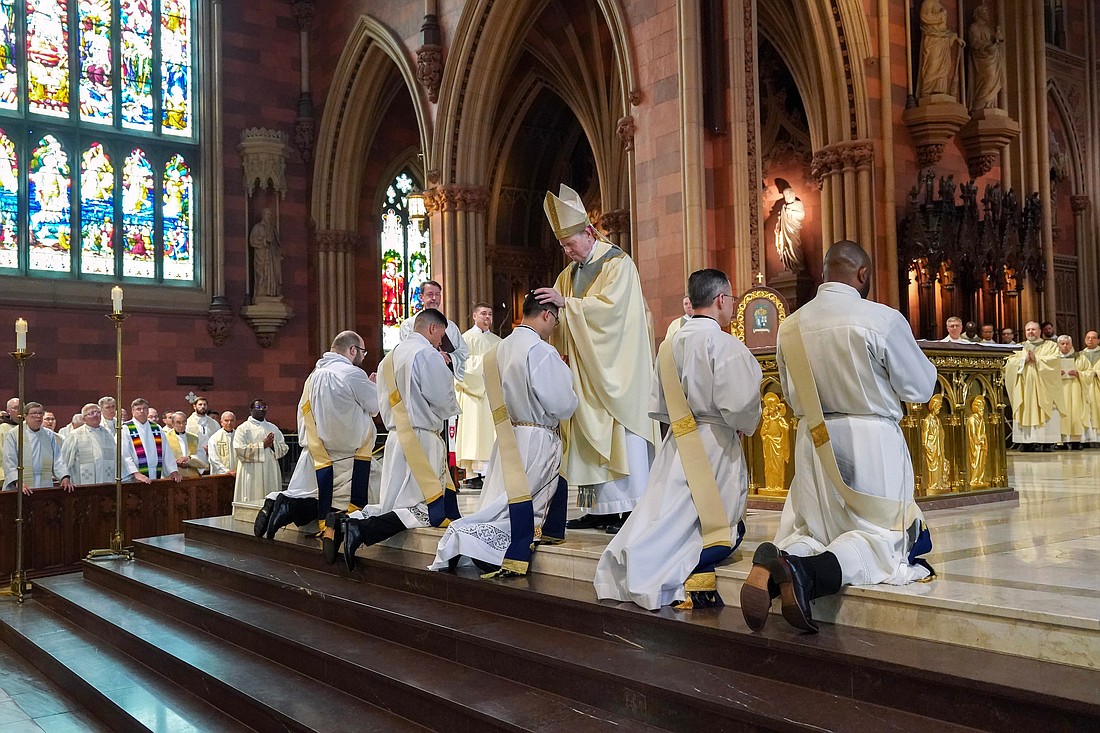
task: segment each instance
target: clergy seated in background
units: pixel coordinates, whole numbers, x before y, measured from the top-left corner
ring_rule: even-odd
[[[852,241],[834,243],[825,255],[823,283],[814,298],[789,317],[779,327],[776,360],[783,393],[798,420],[794,449],[794,474],[773,543],[761,543],[753,555],[753,566],[741,592],[741,608],[747,624],[754,632],[765,626],[773,599],[780,596],[783,617],[802,631],[818,631],[810,609],[813,600],[839,592],[843,585],[906,584],[932,577],[932,568],[920,557],[931,550],[931,538],[914,500],[914,475],[909,450],[899,423],[904,415],[903,402],[926,403],[932,396],[938,372],[918,346],[904,317],[895,309],[866,299],[873,278],[870,255]]]
[[[123,421],[122,430],[123,478],[127,481],[135,481],[146,484],[156,479],[170,478],[179,483],[182,478],[178,470],[174,453],[161,427],[149,420],[149,403],[143,398],[137,398],[131,402],[132,419]]]
[[[23,434],[23,492],[29,495],[33,489],[53,487],[55,480],[67,491],[73,491],[70,473],[61,453],[61,441],[54,433],[43,426],[45,410],[39,402],[27,402],[26,407],[25,425],[10,429],[4,437],[4,490],[15,490],[18,481],[19,435]]]
[[[1074,353],[1072,337],[1062,334],[1056,341],[1060,357],[1060,370],[1062,394],[1061,408],[1059,410],[1061,441],[1060,449],[1081,450],[1088,414],[1088,404],[1086,403],[1085,380],[1088,376],[1090,365],[1088,359]]]
[[[237,459],[234,449],[236,421],[235,413],[227,410],[221,413],[219,420],[220,428],[211,435],[207,445],[207,451],[210,467],[210,475],[236,475]]]
[[[579,194],[563,184],[557,196],[547,191],[543,207],[555,237],[572,263],[560,273],[553,288],[540,288],[534,292],[540,301],[552,303],[560,309],[561,324],[552,341],[571,369],[580,404],[568,424],[563,473],[569,485],[578,487],[578,502],[588,513],[567,523],[568,529],[602,529],[614,535],[643,494],[658,434],[655,422],[648,416],[647,403],[652,384],[653,337],[637,268],[631,258],[594,228]]]
[[[529,292],[523,303],[521,324],[486,357],[485,384],[492,407],[489,412],[498,416],[495,428],[498,437],[492,448],[490,465],[478,508],[474,513],[450,523],[440,541],[430,570],[444,570],[472,564],[488,575],[526,575],[534,546],[541,542],[556,543],[564,541],[568,487],[558,477],[563,447],[558,424],[572,415],[578,404],[569,369],[548,341],[558,322],[557,306],[541,303]]]
[[[250,416],[235,432],[234,447],[237,467],[235,483],[234,502],[243,503],[257,501],[271,493],[280,491],[282,487],[282,472],[279,461],[289,450],[280,429],[266,419],[268,407],[264,399],[254,399],[249,406]]]
[[[998,343],[995,339],[995,328],[993,324],[982,324],[980,331],[980,339],[978,343],[982,345],[995,345]]]
[[[457,466],[466,472],[466,484],[477,491],[481,489],[492,451],[495,437],[491,412],[485,390],[483,367],[483,356],[502,340],[492,332],[493,320],[492,306],[480,301],[474,306],[472,317],[474,325],[462,335],[469,351],[462,379],[455,379],[455,386],[461,418],[458,422],[455,443]]]
[[[955,343],[967,345],[973,343],[963,335],[963,323],[960,317],[954,316],[950,316],[946,322],[947,336],[940,340],[942,342]]]
[[[446,317],[436,309],[425,309],[416,316],[414,332],[387,355],[379,366],[378,383],[380,415],[388,431],[383,462],[380,502],[342,517],[330,515],[337,528],[331,543],[326,537],[322,548],[329,562],[333,562],[342,542],[344,561],[349,571],[354,568],[356,550],[361,546],[369,546],[414,527],[443,526],[459,518],[457,497],[448,472],[446,448],[441,432],[447,420],[458,413],[453,377],[438,349],[449,325]]]
[[[371,460],[376,434],[373,417],[378,411],[378,398],[374,375],[368,375],[361,366],[367,352],[363,338],[355,331],[345,331],[338,334],[306,380],[297,409],[298,437],[302,450],[286,489],[268,494],[254,524],[255,535],[273,539],[278,530],[292,522],[300,527],[317,521],[323,545],[332,541],[334,527],[325,520],[336,505],[351,510],[367,505],[368,500]]]
[[[1005,345],[1017,345],[1015,338],[1016,338],[1014,329],[1009,327],[1001,328],[1000,337],[1000,344]]]
[[[101,409],[95,402],[84,405],[81,412],[82,425],[72,430],[66,438],[62,447],[62,457],[69,470],[73,483],[77,485],[88,485],[114,482],[117,477],[116,435],[103,426]]]
[[[963,333],[963,338],[970,343],[977,343],[980,341],[979,326],[976,321],[967,321],[964,326]]]
[[[1082,441],[1089,443],[1092,448],[1100,447],[1100,334],[1094,330],[1090,330],[1085,335],[1084,341],[1085,347],[1080,353],[1080,357],[1084,359],[1087,364],[1087,370],[1082,373],[1082,381],[1087,409],[1085,434]]]
[[[186,414],[180,410],[171,414],[170,419],[171,428],[164,431],[169,445],[176,459],[177,467],[182,478],[197,478],[208,469],[208,463],[205,456],[206,449],[201,443],[197,435],[186,430],[187,420]]]
[[[749,350],[728,331],[735,305],[731,284],[724,272],[706,268],[691,274],[687,287],[695,315],[661,346],[657,359],[658,378],[651,389],[650,417],[671,427],[662,442],[651,469],[645,495],[600,557],[593,582],[598,598],[632,602],[651,611],[670,604],[683,610],[724,605],[716,586],[715,566],[729,557],[745,535],[744,516],[749,481],[740,436],[754,433],[761,418],[761,369]]]
[[[1048,451],[1061,440],[1059,406],[1063,398],[1061,382],[1061,356],[1056,343],[1042,338],[1039,323],[1032,321],[1025,325],[1025,339],[1021,350],[1006,359],[1004,378],[1013,416],[1012,441],[1026,451]]]
[[[684,314],[670,322],[666,329],[665,340],[669,339],[693,316],[693,309],[689,295],[685,295],[683,299],[682,304]]]

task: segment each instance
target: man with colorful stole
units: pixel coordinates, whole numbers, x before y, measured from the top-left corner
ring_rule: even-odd
[[[235,438],[236,418],[235,413],[227,410],[221,413],[219,419],[220,428],[211,435],[207,445],[211,475],[236,474],[237,460],[234,448]]]
[[[476,489],[482,488],[484,475],[487,469],[495,438],[491,411],[485,391],[483,364],[484,355],[502,341],[493,331],[493,307],[484,301],[474,305],[472,316],[474,325],[462,335],[469,350],[463,378],[455,380],[455,386],[462,417],[458,423],[455,444],[457,466],[466,472],[466,483]]]
[[[526,575],[534,545],[540,542],[563,542],[568,487],[558,483],[562,451],[559,422],[568,419],[577,407],[571,372],[548,341],[558,322],[557,306],[541,303],[530,292],[524,299],[521,324],[485,357],[485,386],[497,437],[493,446],[490,463],[478,509],[474,513],[450,523],[440,541],[430,570],[442,570],[472,564],[490,576]]]
[[[1013,417],[1012,440],[1026,451],[1049,450],[1060,441],[1060,421],[1057,414],[1063,399],[1061,381],[1061,356],[1055,341],[1044,339],[1038,322],[1030,321],[1025,326],[1025,341],[1021,344],[1023,348],[1006,359],[1004,377]]]
[[[303,449],[286,489],[268,493],[254,524],[254,534],[272,539],[278,530],[292,523],[301,527],[318,520],[323,542],[331,542],[332,530],[325,520],[336,505],[352,510],[367,505],[372,454],[377,432],[372,418],[378,411],[378,395],[373,375],[369,375],[360,367],[366,354],[365,341],[355,331],[344,331],[336,336],[327,352],[320,358],[305,383],[297,414],[299,442]]]
[[[95,403],[89,403],[83,406],[81,413],[84,424],[70,432],[62,447],[62,456],[76,485],[85,485],[114,482],[116,478],[116,435],[108,431],[102,424],[101,408]]]
[[[448,472],[446,449],[441,432],[446,421],[458,412],[453,376],[438,350],[449,323],[439,310],[426,309],[417,315],[413,333],[390,352],[379,366],[380,415],[388,431],[383,462],[380,502],[339,518],[330,515],[329,520],[338,522],[334,540],[323,545],[326,558],[332,563],[342,542],[344,560],[349,571],[354,568],[356,550],[363,545],[369,546],[414,527],[441,526],[459,518],[457,497]]]
[[[186,431],[187,417],[183,411],[176,411],[170,415],[170,429],[164,431],[168,444],[176,458],[177,468],[183,478],[197,478],[209,467],[205,457],[206,449],[196,434]]]
[[[122,430],[123,475],[125,481],[135,481],[146,484],[156,479],[170,478],[177,482],[182,481],[173,451],[159,426],[148,420],[149,404],[147,400],[139,397],[131,402],[131,419],[123,423]]]
[[[570,486],[577,486],[579,502],[589,513],[566,524],[569,529],[604,529],[613,535],[644,493],[657,435],[656,425],[648,415],[647,400],[652,384],[653,336],[636,266],[628,255],[601,235],[589,222],[587,211],[579,195],[563,183],[558,196],[547,191],[543,207],[554,234],[572,263],[559,275],[553,287],[534,291],[540,302],[552,303],[560,309],[561,323],[553,342],[570,366],[580,406],[567,423],[563,474]]]
[[[1085,381],[1088,377],[1090,365],[1088,359],[1074,353],[1072,337],[1060,334],[1056,341],[1060,357],[1060,370],[1062,393],[1061,407],[1059,411],[1061,440],[1063,449],[1081,450],[1083,436],[1085,432],[1089,407],[1086,401]]]
[[[651,611],[670,604],[680,609],[724,606],[716,586],[715,566],[730,556],[744,535],[743,517],[748,491],[748,477],[740,437],[755,432],[761,418],[761,369],[749,350],[728,331],[735,306],[730,280],[721,270],[707,269],[692,272],[687,286],[694,314],[659,350],[656,380],[650,401],[650,417],[671,427],[660,446],[649,475],[649,486],[632,514],[602,554],[593,580],[598,598],[632,602]]]
[[[1086,421],[1087,425],[1083,441],[1089,443],[1093,447],[1100,447],[1100,334],[1094,330],[1090,330],[1085,335],[1084,342],[1085,348],[1081,350],[1079,355],[1087,364],[1086,371],[1082,372],[1082,382],[1084,387],[1086,403],[1088,408]]]
[[[39,403],[29,401],[25,406],[25,421],[7,432],[3,439],[5,445],[3,458],[5,479],[4,490],[16,489],[19,476],[19,439],[21,431],[23,436],[23,493],[30,494],[34,488],[52,488],[55,480],[67,491],[73,490],[70,474],[61,452],[61,442],[55,433],[42,425],[46,409]]]
[[[843,585],[906,584],[932,577],[932,568],[920,557],[931,550],[931,539],[914,500],[915,482],[909,450],[899,424],[904,414],[903,402],[924,404],[933,396],[937,371],[920,349],[905,318],[895,309],[866,299],[873,275],[870,256],[856,243],[842,240],[829,248],[824,261],[824,280],[815,298],[787,318],[779,328],[776,358],[782,390],[798,421],[794,450],[794,474],[774,541],[760,544],[753,555],[753,566],[741,592],[741,610],[750,629],[758,632],[766,623],[773,598],[781,595],[783,617],[799,630],[817,632],[810,605],[814,599],[837,593]]]
[[[251,502],[281,489],[282,483],[282,471],[279,461],[289,451],[281,430],[267,419],[267,403],[261,399],[255,399],[250,404],[250,418],[237,429],[234,446],[237,462],[237,470],[235,483],[234,502],[244,503]]]

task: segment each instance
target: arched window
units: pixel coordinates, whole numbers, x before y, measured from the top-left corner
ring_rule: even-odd
[[[408,194],[421,190],[411,172],[406,169],[397,175],[386,189],[381,208],[381,254],[383,351],[388,352],[399,343],[399,327],[404,320],[421,309],[420,293],[423,283],[430,279],[430,241],[428,231],[421,231],[421,223],[410,220]]]
[[[195,107],[194,48],[195,0],[0,0],[0,275],[10,275],[199,286],[195,199],[199,155]]]

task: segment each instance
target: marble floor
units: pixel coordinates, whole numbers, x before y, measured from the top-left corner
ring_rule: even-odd
[[[93,733],[110,730],[82,711],[80,706],[17,653],[5,644],[0,643],[0,733]]]
[[[933,534],[934,549],[930,561],[939,574],[934,582],[904,586],[847,587],[835,598],[819,600],[814,609],[815,618],[841,625],[865,626],[903,635],[989,649],[1092,668],[1100,666],[1100,452],[1096,450],[1034,454],[1009,452],[1009,482],[1019,493],[1018,500],[927,512],[926,518]],[[591,580],[599,554],[610,538],[596,531],[571,532],[565,545],[540,550],[532,565],[534,571]],[[737,603],[739,587],[751,566],[751,554],[759,542],[772,539],[778,523],[778,511],[749,510],[746,539],[732,561],[719,569],[719,587],[728,605]],[[466,506],[472,506],[477,497],[465,494],[460,497]],[[581,513],[573,507],[571,517]]]

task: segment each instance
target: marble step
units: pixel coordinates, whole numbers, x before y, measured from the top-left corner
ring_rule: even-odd
[[[103,641],[99,636],[78,626],[33,598],[22,604],[0,604],[0,638],[32,664],[50,680],[83,706],[85,711],[114,731],[147,731],[155,733],[168,730],[180,733],[215,731],[233,733],[254,730],[205,701],[182,685],[168,679]],[[97,730],[80,724],[84,730]]]
[[[482,650],[464,652],[461,640],[447,637],[440,612],[436,632],[382,625],[364,603],[344,616],[345,626],[325,619],[335,614],[324,607],[338,589],[326,587],[325,579],[344,585],[363,585],[327,576],[314,579],[308,571],[270,562],[256,572],[302,577],[299,586],[320,602],[313,613],[305,613],[249,596],[243,578],[233,590],[141,560],[135,563],[102,563],[84,568],[88,580],[112,592],[138,599],[150,607],[314,679],[410,718],[432,729],[532,731],[563,731],[658,730],[635,720],[536,689],[515,679],[524,675],[513,665],[509,674],[498,676],[464,664]],[[450,607],[443,612],[461,618],[463,609]],[[415,599],[406,598],[408,612],[416,613]]]
[[[863,728],[889,717],[894,730],[927,730],[927,718],[649,650],[610,637],[601,639],[439,600],[262,558],[233,552],[176,536],[139,541],[137,547],[142,564],[118,569],[120,575],[133,578],[135,597],[149,598],[149,585],[184,601],[193,594],[177,581],[177,573],[163,573],[163,578],[148,570],[147,563],[156,563],[221,586],[294,609],[299,612],[392,639],[443,658],[443,662],[465,664],[630,718],[623,721],[634,731],[646,722],[670,730],[698,730],[713,726],[762,726],[770,729],[778,720],[813,727]],[[294,623],[282,622],[269,603],[257,601],[254,617],[297,632]],[[357,644],[354,631],[317,629],[313,634],[345,639],[350,650]],[[217,624],[205,616],[192,622],[209,629]],[[302,654],[319,641],[302,640]],[[207,598],[210,592],[207,584],[199,594]],[[121,591],[107,578],[100,580]],[[201,601],[209,612],[213,603]]]
[[[380,733],[423,731],[423,727],[386,710],[376,707],[154,610],[130,598],[116,594],[75,574],[35,581],[35,600],[93,635],[171,679],[184,688],[196,691],[206,703],[231,714],[250,728],[259,731],[331,731],[335,721],[355,721],[355,729]],[[195,730],[224,730],[219,725],[204,725]]]
[[[966,723],[982,729],[1000,730],[1006,720],[1050,729],[1077,730],[1100,725],[1100,702],[1095,693],[1100,677],[1095,671],[946,644],[932,643],[860,628],[825,625],[817,636],[801,636],[782,623],[770,623],[761,635],[748,633],[737,607],[686,614],[667,609],[651,614],[631,604],[597,603],[589,582],[540,574],[504,581],[484,581],[462,574],[426,572],[423,555],[379,546],[360,551],[357,577],[382,586],[604,639],[613,638],[652,651],[743,672],[918,714]],[[258,555],[308,569],[343,575],[343,567],[325,565],[314,540],[290,534],[273,542],[255,539],[249,530],[223,517],[185,523],[185,538],[219,546],[243,557]]]

